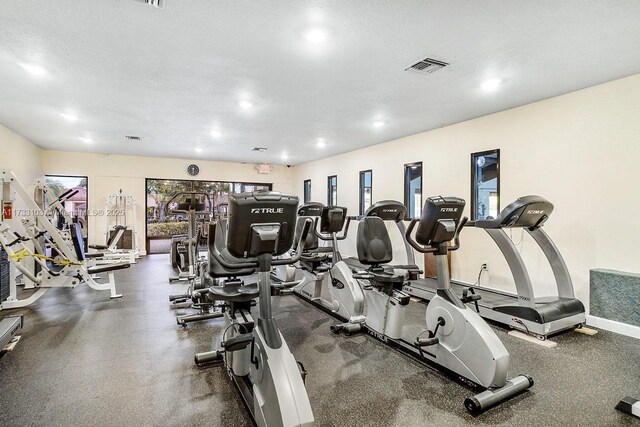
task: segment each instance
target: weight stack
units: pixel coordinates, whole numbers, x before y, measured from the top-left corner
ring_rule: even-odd
[[[7,252],[5,251],[3,247],[0,247],[0,302],[4,302],[8,298],[10,294],[10,263]]]

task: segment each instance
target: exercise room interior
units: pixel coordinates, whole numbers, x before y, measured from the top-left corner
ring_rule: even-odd
[[[421,426],[640,426],[640,224],[634,216],[640,211],[640,3],[632,0],[504,1],[111,0],[4,0],[0,10],[0,425],[13,426]]]

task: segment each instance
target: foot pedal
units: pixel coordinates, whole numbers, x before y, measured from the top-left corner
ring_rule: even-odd
[[[438,337],[433,337],[429,338],[418,338],[414,343],[415,346],[420,347],[425,347],[435,345],[439,343],[439,341]]]
[[[209,352],[197,353],[194,358],[195,364],[199,366],[206,364],[211,363],[219,362],[223,360],[222,358],[223,350],[214,350]]]
[[[306,383],[306,378],[308,373],[303,364],[301,363],[303,362],[296,361],[297,364],[300,372],[301,378],[302,376],[303,383]]]

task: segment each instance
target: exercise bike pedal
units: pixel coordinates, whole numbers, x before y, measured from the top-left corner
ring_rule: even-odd
[[[301,378],[302,376],[303,383],[306,383],[306,378],[308,373],[301,361],[296,361],[297,364],[300,372]]]
[[[221,346],[227,351],[234,352],[246,348],[249,344],[253,342],[254,338],[252,333],[244,333],[246,334],[241,334],[237,336],[232,337],[221,343]]]
[[[439,338],[437,337],[431,337],[429,338],[417,338],[415,342],[414,343],[415,346],[420,347],[425,347],[434,345],[439,344]]]
[[[343,332],[347,335],[351,335],[362,331],[362,324],[358,323],[345,323],[341,324],[330,325],[330,329],[332,333],[337,334]]]
[[[197,366],[201,366],[207,364],[220,362],[224,361],[222,356],[224,351],[220,350],[214,350],[209,352],[197,353],[194,357],[194,361]]]

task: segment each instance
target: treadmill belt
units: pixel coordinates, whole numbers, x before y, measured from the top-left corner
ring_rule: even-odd
[[[470,286],[470,285],[451,281],[451,289],[458,295],[462,297],[463,290],[472,287],[477,295],[481,295],[481,299],[477,303],[484,307],[491,308],[503,305],[518,305],[518,300],[516,296],[505,295],[501,293],[495,292],[480,288]],[[437,286],[437,280],[434,278],[427,278],[425,279],[411,280],[412,285],[417,285],[420,287],[426,287],[432,290],[434,293]]]

